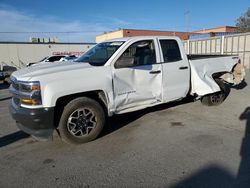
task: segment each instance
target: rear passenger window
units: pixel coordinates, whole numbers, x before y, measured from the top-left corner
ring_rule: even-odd
[[[175,40],[160,40],[160,44],[162,49],[164,60],[164,62],[173,62],[177,61],[182,60],[179,47],[177,41]]]

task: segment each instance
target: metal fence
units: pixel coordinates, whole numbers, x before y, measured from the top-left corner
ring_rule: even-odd
[[[239,34],[236,34],[217,37],[205,38],[207,39],[190,40],[184,41],[184,47],[186,51],[187,54],[214,54],[219,55],[217,54],[232,55],[239,55],[241,59],[241,60],[246,68],[250,68],[250,33],[243,33]]]

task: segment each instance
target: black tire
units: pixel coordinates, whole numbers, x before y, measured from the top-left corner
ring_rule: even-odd
[[[96,139],[101,132],[104,126],[105,122],[105,114],[103,109],[101,105],[96,101],[90,98],[84,97],[80,97],[75,99],[70,102],[65,106],[63,111],[59,122],[58,129],[60,135],[63,141],[73,144],[79,144],[88,142]]]
[[[219,79],[215,79],[216,83],[218,84],[221,89],[221,91],[211,94],[203,96],[201,99],[201,103],[204,105],[209,106],[216,106],[221,104],[225,100],[227,96],[226,91],[226,87],[224,83]]]

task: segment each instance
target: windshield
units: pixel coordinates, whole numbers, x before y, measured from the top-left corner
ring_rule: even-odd
[[[109,59],[117,50],[124,42],[116,41],[112,42],[105,42],[97,44],[96,46],[92,48],[88,51],[82,55],[82,56],[75,60],[77,62],[87,62],[91,64],[92,65],[99,66],[103,66]]]
[[[73,60],[78,58],[76,56],[72,57],[73,56],[67,56],[69,57],[64,57],[65,60]]]

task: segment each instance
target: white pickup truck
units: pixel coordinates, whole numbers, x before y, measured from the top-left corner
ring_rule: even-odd
[[[13,73],[11,77],[12,83],[10,90],[13,96],[10,106],[10,111],[18,126],[22,130],[36,137],[50,137],[55,129],[57,130],[61,138],[65,141],[72,143],[82,143],[90,141],[98,137],[104,126],[106,117],[115,114],[119,114],[138,110],[168,102],[182,99],[188,95],[192,95],[197,99],[201,99],[202,103],[208,105],[219,105],[225,98],[224,83],[238,84],[244,79],[244,69],[240,62],[238,56],[206,56],[202,55],[190,56],[186,56],[181,40],[176,37],[149,36],[139,37],[123,38],[106,41],[98,44],[83,55],[74,62],[69,62],[49,63],[22,69]]]

